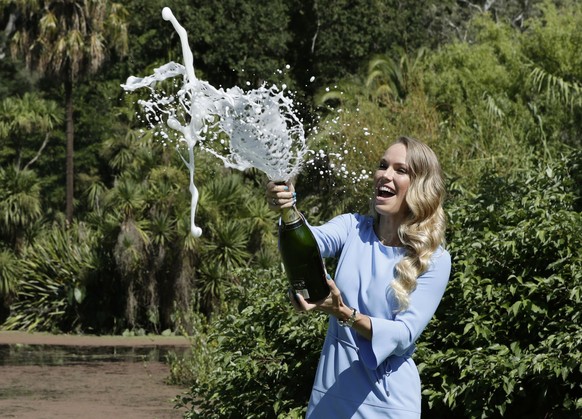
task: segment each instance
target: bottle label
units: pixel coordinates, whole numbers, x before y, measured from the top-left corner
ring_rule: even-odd
[[[287,208],[282,210],[281,217],[282,222],[287,225],[289,225],[297,222],[301,220],[301,216],[300,214],[295,207],[291,207],[293,208]]]
[[[310,297],[309,291],[307,288],[305,281],[301,280],[297,280],[299,281],[295,281],[292,285],[294,289],[295,293],[299,294],[300,295],[305,299],[309,299]]]
[[[309,293],[310,292],[306,289],[301,289],[299,290],[295,290],[296,293],[302,296],[306,300],[310,298]]]

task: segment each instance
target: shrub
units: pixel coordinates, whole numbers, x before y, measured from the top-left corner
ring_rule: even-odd
[[[66,229],[56,224],[45,231],[34,242],[23,249],[19,269],[23,276],[17,287],[17,292],[11,307],[11,314],[3,325],[5,329],[35,331],[70,331],[81,325],[82,309],[86,294],[86,288],[97,265],[95,250],[97,237],[94,232],[82,225],[75,224]]]
[[[239,270],[236,275],[238,284],[229,288],[226,293],[229,309],[210,323],[209,347],[214,347],[207,362],[214,367],[204,375],[198,375],[189,393],[181,397],[178,402],[179,407],[188,406],[191,410],[187,416],[191,418],[258,418],[299,417],[303,415],[311,391],[315,370],[324,336],[326,323],[323,316],[304,316],[293,312],[287,294],[288,285],[280,269],[273,268],[268,270]]]
[[[554,164],[545,166],[539,163],[537,170],[516,173],[504,178],[491,173],[483,177],[476,196],[454,196],[448,207],[450,225],[449,238],[454,270],[449,287],[435,321],[430,324],[418,353],[427,403],[432,409],[430,417],[450,416],[451,412],[459,417],[563,418],[578,417],[582,411],[582,354],[582,331],[580,314],[582,310],[582,217],[576,205],[580,197],[580,185],[574,180],[579,176],[582,153],[576,153]]]

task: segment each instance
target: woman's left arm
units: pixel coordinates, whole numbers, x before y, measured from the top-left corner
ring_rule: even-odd
[[[443,250],[438,252],[433,258],[430,269],[418,278],[416,289],[411,293],[409,307],[395,316],[393,320],[365,315],[344,304],[340,291],[329,275],[327,279],[331,291],[327,299],[314,303],[308,303],[299,296],[290,299],[297,311],[305,311],[318,310],[335,317],[340,321],[350,323],[353,330],[357,333],[356,337],[362,359],[367,366],[374,369],[390,355],[402,355],[418,338],[436,311],[445,290],[450,274],[451,262],[449,253]]]
[[[372,340],[372,325],[370,317],[356,311],[352,308],[344,304],[340,291],[328,274],[327,279],[330,289],[330,293],[326,299],[315,303],[307,303],[298,293],[291,301],[297,311],[307,311],[318,310],[324,312],[329,315],[336,317],[338,321],[349,322],[351,327],[361,336],[368,340]]]
[[[418,278],[416,289],[410,295],[410,304],[407,309],[395,315],[394,320],[376,317],[369,317],[370,339],[366,334],[365,324],[364,320],[358,325],[356,339],[360,352],[360,357],[368,368],[375,369],[388,357],[392,355],[404,355],[418,338],[435,313],[444,293],[450,275],[451,261],[449,253],[439,249],[433,258],[430,269]],[[360,327],[365,333],[358,333]]]

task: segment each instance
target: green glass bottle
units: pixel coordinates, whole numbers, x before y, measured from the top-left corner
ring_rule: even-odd
[[[279,228],[279,248],[286,274],[294,292],[301,295],[308,302],[312,303],[325,299],[329,294],[330,290],[326,280],[326,272],[316,239],[307,224],[302,214],[294,207],[282,209],[281,220]]]

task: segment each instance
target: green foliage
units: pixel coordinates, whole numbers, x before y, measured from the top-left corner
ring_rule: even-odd
[[[306,125],[316,120],[309,146],[329,153],[306,168],[297,181],[299,205],[313,224],[343,211],[368,211],[369,178],[360,174],[370,174],[387,145],[400,134],[412,135],[427,142],[437,151],[451,184],[449,243],[456,269],[441,309],[425,334],[417,354],[422,371],[428,417],[578,417],[582,403],[580,368],[580,184],[579,154],[560,164],[563,154],[580,147],[582,120],[581,92],[581,4],[574,1],[474,1],[277,1],[257,6],[256,1],[173,1],[170,6],[189,33],[197,71],[218,87],[284,80],[311,107],[313,98],[305,92],[330,85],[314,102],[325,106],[320,119],[307,114]],[[53,100],[61,101],[65,92],[48,79],[39,84],[21,71],[23,64],[0,60],[2,109],[0,120],[0,210],[0,286],[11,314],[7,327],[46,330],[107,332],[127,329],[155,331],[178,327],[177,317],[192,317],[185,328],[192,337],[193,361],[175,360],[173,374],[193,383],[192,391],[179,402],[192,408],[191,417],[301,417],[306,404],[325,327],[323,318],[293,314],[287,301],[284,278],[277,266],[276,215],[268,210],[264,198],[265,179],[255,172],[233,173],[204,153],[197,154],[196,180],[201,196],[197,220],[204,233],[199,240],[190,235],[188,179],[183,163],[171,147],[166,147],[134,117],[137,106],[118,86],[130,75],[144,75],[165,61],[183,61],[178,38],[170,24],[161,18],[162,0],[128,0],[110,40],[123,55],[123,17],[129,21],[129,60],[116,62],[91,80],[82,77],[75,89],[76,193],[76,216],[88,224],[72,223],[68,231],[58,227],[64,199],[65,134]],[[0,1],[1,16],[8,17],[16,6],[31,7],[56,2],[18,2]],[[24,14],[15,29],[19,34],[35,32],[34,16]],[[4,53],[14,33],[0,33],[0,54]],[[442,39],[457,39],[453,44],[439,45]],[[102,53],[86,58],[101,63]],[[419,54],[419,47],[439,47]],[[72,32],[57,32],[65,39]]]
[[[552,165],[539,163],[535,169],[502,177],[492,173],[484,176],[475,196],[455,195],[447,207],[450,224],[448,240],[454,268],[450,284],[435,321],[430,324],[419,351],[425,396],[435,418],[450,410],[459,417],[496,417],[561,418],[578,417],[581,412],[582,352],[582,318],[582,216],[575,206],[580,197],[580,190],[573,173],[579,173],[582,162],[582,153],[576,153]]]
[[[19,282],[15,299],[11,306],[11,314],[2,327],[11,330],[44,331],[72,331],[78,326],[81,318],[82,305],[86,297],[86,287],[98,263],[95,252],[97,237],[86,225],[74,225],[67,229],[55,224],[52,228],[46,230],[31,244],[23,249],[19,269],[23,276]]]
[[[23,63],[5,57],[0,60],[0,98],[5,98],[13,96],[19,96],[32,89],[34,83],[34,79],[31,74],[25,71]],[[6,31],[4,34],[0,36],[0,54],[4,54],[4,46]]]
[[[41,218],[42,210],[40,192],[40,187],[36,173],[28,169],[22,170],[10,165],[5,169],[0,167],[0,239],[8,245],[12,246],[16,251],[20,251],[24,243],[26,237],[32,235],[32,231],[35,223]]]
[[[578,2],[566,2],[566,7],[559,9],[547,0],[541,7],[543,14],[541,19],[530,21],[522,43],[522,52],[530,63],[527,82],[532,90],[531,94],[535,112],[544,135],[550,140],[562,142],[574,147],[581,147],[582,109],[582,58],[579,52],[582,41],[582,4]]]
[[[299,417],[304,410],[310,393],[320,349],[322,345],[326,323],[324,317],[306,316],[294,312],[288,299],[286,279],[280,269],[260,270],[237,270],[235,274],[237,285],[229,288],[226,297],[229,302],[229,310],[209,324],[210,334],[207,339],[213,346],[208,363],[214,367],[203,376],[198,375],[189,393],[179,399],[179,406],[189,406],[191,410],[187,416],[193,418],[254,418]]]
[[[101,286],[120,296],[118,301],[112,300],[108,302],[110,308],[118,307],[116,330],[133,329],[158,330],[175,329],[176,311],[185,313],[194,308],[209,316],[214,312],[221,309],[224,289],[232,279],[230,272],[234,269],[255,264],[271,265],[277,256],[275,239],[276,215],[268,210],[264,197],[264,179],[255,179],[251,173],[244,175],[224,169],[216,159],[205,153],[198,153],[195,182],[199,190],[199,203],[196,213],[196,224],[204,230],[201,238],[194,238],[190,233],[190,195],[188,191],[188,172],[175,149],[163,146],[149,130],[141,134],[131,130],[125,136],[112,138],[103,143],[101,152],[116,175],[111,186],[100,183],[91,185],[86,192],[87,206],[93,210],[88,217],[95,229],[102,232],[104,239],[100,257],[108,261],[100,275],[104,280]]]
[[[312,20],[309,30],[311,51],[313,63],[311,70],[320,75],[324,83],[332,83],[358,71],[360,66],[374,55],[393,51],[403,48],[407,51],[413,51],[423,46],[431,46],[440,37],[436,34],[443,26],[439,23],[440,17],[435,17],[435,9],[439,8],[442,15],[447,15],[447,10],[454,2],[440,2],[428,1],[420,3],[416,1],[376,1],[362,0],[354,1],[340,0],[313,0]]]
[[[93,74],[104,62],[110,49],[115,49],[119,54],[123,55],[127,46],[125,15],[125,9],[118,4],[100,0],[94,1],[79,0],[61,5],[57,2],[43,1],[31,2],[5,1],[0,4],[1,9],[9,8],[16,13],[15,33],[8,39],[12,56],[21,56],[28,66],[48,75],[57,78],[73,80],[86,74]]]
[[[2,302],[6,301],[15,293],[20,277],[20,267],[18,259],[12,252],[4,249],[0,249],[0,298]]]
[[[227,0],[221,2],[201,1],[195,12],[197,30],[192,33],[196,53],[201,55],[204,68],[211,78],[215,73],[229,78],[229,84],[242,83],[249,80],[254,86],[266,79],[271,81],[278,70],[283,70],[286,64],[285,60],[292,36],[288,29],[289,21],[289,2],[282,0],[275,0],[264,4],[251,1]]]
[[[573,146],[579,148],[582,136],[580,120],[582,109],[579,66],[573,63],[579,62],[579,31],[574,29],[582,24],[582,7],[579,2],[566,5],[559,12],[547,2],[541,10],[541,19],[530,21],[530,30],[519,32],[486,16],[478,16],[470,25],[470,40],[446,45],[427,59],[424,80],[425,91],[439,114],[439,136],[441,140],[436,148],[446,170],[456,183],[471,188],[483,170],[492,168],[508,172],[514,170],[517,160],[523,168],[534,150],[543,150],[545,159],[552,159]]]

